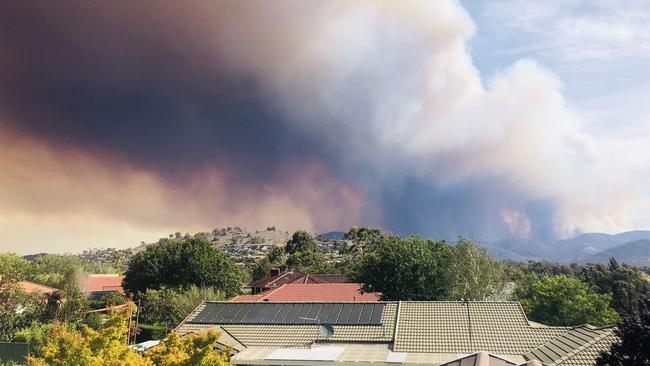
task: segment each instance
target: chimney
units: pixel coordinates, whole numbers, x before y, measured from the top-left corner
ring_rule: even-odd
[[[271,268],[270,271],[270,276],[276,276],[280,274],[280,269],[278,268]]]

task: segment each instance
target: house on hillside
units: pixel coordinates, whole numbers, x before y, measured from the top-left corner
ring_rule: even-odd
[[[114,274],[90,274],[82,280],[81,284],[82,290],[90,299],[98,299],[113,292],[124,294],[124,291],[122,287],[122,281],[125,276]]]
[[[362,292],[362,285],[358,283],[315,283],[301,284],[291,283],[282,285],[276,288],[252,295],[243,295],[237,296],[229,300],[232,302],[257,302],[261,301],[270,302],[300,302],[309,301],[332,302],[375,302],[380,300],[382,294],[377,292],[367,293]]]
[[[290,270],[282,272],[277,268],[272,268],[269,276],[252,282],[246,286],[251,289],[251,294],[256,294],[277,288],[285,284],[307,284],[330,283],[349,283],[350,281],[347,275],[337,274],[309,274],[295,270]]]
[[[347,364],[463,366],[467,365],[592,366],[600,352],[608,349],[615,339],[612,327],[595,327],[588,325],[570,327],[548,326],[530,322],[518,302],[420,302],[401,301],[389,302],[203,302],[175,329],[181,334],[199,333],[208,330],[218,330],[222,335],[221,344],[231,347],[236,353],[231,359],[231,363],[237,365],[332,365]]]

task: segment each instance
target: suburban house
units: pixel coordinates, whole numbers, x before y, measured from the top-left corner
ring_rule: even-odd
[[[116,292],[124,295],[124,291],[122,285],[123,276],[115,274],[90,274],[82,280],[82,290],[86,293],[88,297],[93,299],[100,298],[112,292]]]
[[[58,289],[43,285],[28,281],[18,281],[17,284],[22,290],[28,293],[40,293],[44,295],[50,295],[59,290]]]
[[[229,300],[232,302],[254,302],[258,301],[279,302],[300,302],[311,301],[334,302],[353,302],[357,301],[366,302],[375,302],[380,300],[381,293],[362,293],[362,284],[356,283],[313,283],[303,284],[289,283],[276,288],[252,295],[243,295],[237,296]]]
[[[356,364],[397,365],[401,364],[450,366],[485,365],[532,365],[592,366],[600,351],[607,350],[615,339],[612,326],[599,328],[588,325],[571,327],[547,326],[528,321],[526,315],[518,302],[464,302],[442,301],[420,302],[401,301],[391,302],[203,302],[175,329],[182,335],[213,330],[221,332],[220,345],[237,353],[230,359],[234,365],[331,365]]]
[[[349,283],[350,281],[346,275],[336,274],[309,274],[295,270],[290,270],[282,272],[277,267],[270,270],[270,276],[252,282],[247,285],[251,290],[251,294],[256,294],[273,289],[277,288],[285,284],[307,284],[330,283]]]

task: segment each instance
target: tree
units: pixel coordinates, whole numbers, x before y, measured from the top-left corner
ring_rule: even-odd
[[[23,258],[13,253],[0,253],[0,281],[3,277],[7,280],[20,280],[24,279],[29,269],[30,263]]]
[[[221,301],[225,299],[223,292],[211,287],[199,287],[192,285],[179,293],[174,299],[172,305],[173,311],[176,318],[176,324],[178,323],[193,311],[204,301]]]
[[[269,260],[268,255],[259,259],[255,264],[251,272],[252,280],[258,280],[264,278],[268,276],[272,267],[271,261]]]
[[[520,289],[519,296],[522,305],[530,319],[548,325],[562,325],[569,326],[585,324],[600,326],[614,324],[618,319],[618,314],[609,306],[611,299],[611,294],[599,294],[590,289],[587,285],[578,279],[562,275],[557,276],[544,276],[532,282],[528,288]]]
[[[646,366],[650,365],[650,298],[644,296],[637,304],[635,308],[623,315],[615,331],[618,341],[614,343],[609,351],[601,354],[597,361],[597,365],[602,366]]]
[[[619,265],[613,257],[608,266],[600,264],[591,264],[583,267],[578,277],[595,289],[598,293],[612,293],[612,299],[611,306],[621,314],[627,313],[634,310],[643,296],[650,296],[650,283],[642,272],[636,269]]]
[[[28,359],[29,364],[35,366],[66,366],[70,365],[81,366],[148,366],[154,364],[129,348],[126,342],[127,322],[127,315],[122,312],[113,312],[101,329],[97,331],[88,327],[83,328],[81,332],[72,329],[64,323],[54,323],[49,331],[45,341],[37,355]]]
[[[28,325],[42,317],[44,309],[41,294],[28,294],[14,282],[8,281],[4,277],[0,282],[0,341],[11,341],[17,331],[28,326]]]
[[[291,255],[297,252],[318,252],[318,247],[314,239],[310,234],[303,230],[297,230],[292,236],[285,246],[285,250],[287,254]]]
[[[325,259],[322,253],[318,251],[296,251],[288,256],[286,263],[287,267],[314,273],[323,272],[324,267],[326,267]]]
[[[217,350],[217,341],[219,338],[219,333],[210,331],[199,335],[189,335],[181,338],[176,332],[172,332],[165,340],[155,347],[145,353],[146,359],[155,365],[174,366],[224,366],[228,365],[228,355]]]
[[[442,300],[447,298],[449,285],[445,282],[444,263],[449,257],[449,246],[443,241],[424,240],[418,237],[402,238],[395,236],[383,236],[374,241],[371,250],[365,251],[354,266],[351,276],[357,282],[363,283],[363,290],[367,292],[382,292],[384,300]]]
[[[60,255],[48,254],[37,258],[31,265],[29,273],[28,279],[34,282],[60,289],[73,284],[78,286],[78,278],[80,278],[81,273],[85,271],[90,264],[77,256],[69,255]]]
[[[386,235],[381,230],[372,228],[365,227],[361,227],[353,226],[348,232],[344,234],[344,238],[353,242],[353,251],[361,255],[367,246],[377,241]]]
[[[505,272],[502,263],[494,261],[488,254],[485,248],[481,247],[466,239],[460,239],[455,245],[450,247],[450,252],[449,261],[447,264],[447,281],[450,285],[448,298],[452,300],[485,300],[496,297],[502,294],[505,284]]]
[[[158,289],[162,287],[186,287],[192,285],[203,287],[214,287],[229,296],[239,293],[243,280],[242,274],[229,257],[204,238],[190,238],[189,239],[177,240],[162,239],[156,244],[147,246],[145,250],[135,255],[130,262],[123,281],[123,288],[133,293],[143,292],[149,289]]]
[[[141,322],[144,324],[164,326],[170,328],[178,324],[203,301],[217,301],[224,300],[224,296],[222,292],[213,288],[206,287],[202,288],[192,285],[185,289],[171,289],[167,288],[155,289],[150,289],[141,295]]]

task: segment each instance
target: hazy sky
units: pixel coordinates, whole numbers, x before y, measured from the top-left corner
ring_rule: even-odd
[[[650,5],[637,1],[318,1],[175,1],[47,2],[26,0],[0,2],[0,249],[22,253],[76,251],[91,247],[127,247],[178,231],[189,232],[235,225],[256,229],[274,225],[284,229],[345,230],[352,225],[371,225],[400,233],[452,238],[460,234],[487,241],[505,237],[554,238],[595,231],[613,232],[650,227],[650,147],[650,24]]]

